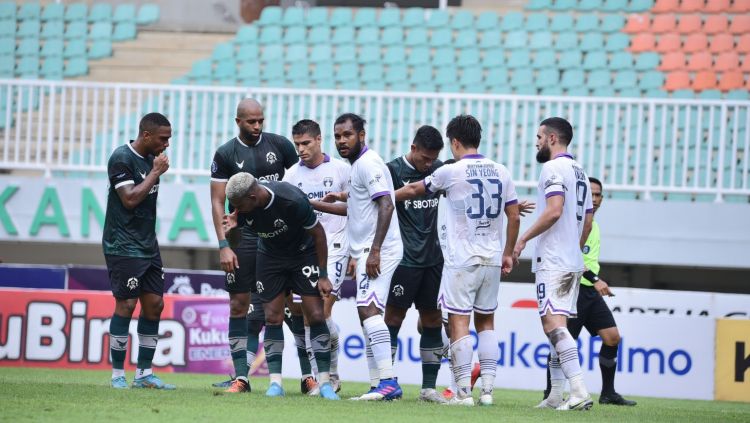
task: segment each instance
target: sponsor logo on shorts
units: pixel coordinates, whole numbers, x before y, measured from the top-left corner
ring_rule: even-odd
[[[138,279],[135,277],[130,277],[127,282],[127,286],[131,291],[137,288],[139,283]]]
[[[226,280],[228,285],[230,285],[234,283],[235,281],[235,277],[234,273],[227,273],[226,276]]]
[[[262,293],[264,291],[264,287],[262,282],[261,281],[257,281],[256,284],[256,288],[258,293]]]
[[[395,297],[396,296],[403,296],[404,294],[404,289],[402,285],[398,284],[394,286],[392,291]]]

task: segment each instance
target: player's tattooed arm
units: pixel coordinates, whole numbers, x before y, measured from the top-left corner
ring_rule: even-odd
[[[331,203],[323,201],[317,200],[310,200],[310,203],[314,210],[326,213],[342,216],[347,216],[347,205],[343,202],[339,202]]]
[[[122,186],[116,189],[116,191],[122,202],[125,208],[131,210],[138,206],[149,194],[158,181],[160,176],[168,170],[169,166],[169,161],[166,154],[161,154],[154,159],[152,170],[149,173],[145,178],[142,183],[136,185],[132,184]]]
[[[396,201],[404,201],[409,199],[413,199],[427,194],[427,190],[424,181],[417,181],[408,184],[399,189],[395,191],[395,197]]]
[[[326,235],[321,222],[317,222],[312,228],[306,230],[313,239],[318,260],[318,265],[320,270],[325,270],[328,266],[327,261],[328,255]],[[321,275],[318,282],[318,289],[323,297],[327,297],[332,290],[332,284],[326,275]]]

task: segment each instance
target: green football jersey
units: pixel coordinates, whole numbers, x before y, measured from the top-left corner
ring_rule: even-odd
[[[118,147],[112,154],[108,163],[109,185],[105,221],[102,239],[103,251],[105,255],[150,258],[160,253],[155,233],[157,201],[159,182],[154,185],[145,199],[133,209],[129,210],[123,204],[117,192],[118,188],[128,185],[137,185],[142,183],[153,167],[154,157],[150,155],[146,157],[140,156],[129,144]]]
[[[593,272],[593,273],[598,274],[600,270],[599,258],[600,250],[600,234],[599,227],[596,221],[592,221],[592,228],[583,249],[585,267]],[[583,277],[581,279],[581,284],[589,286],[593,286],[594,283]]]
[[[403,246],[403,257],[400,265],[410,267],[430,267],[443,263],[442,252],[440,248],[437,226],[437,220],[439,193],[429,193],[424,196],[401,202],[397,202],[395,206],[399,222]],[[387,163],[393,182],[395,191],[409,183],[422,180],[443,165],[438,159],[427,173],[421,173],[415,168],[402,156]]]

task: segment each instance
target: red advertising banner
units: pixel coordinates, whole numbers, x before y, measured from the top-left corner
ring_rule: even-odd
[[[110,369],[108,324],[114,308],[114,300],[110,293],[93,291],[71,291],[0,289],[0,366]],[[227,300],[194,296],[168,295],[164,297],[164,306],[159,331],[159,340],[153,363],[161,371],[196,372],[228,374],[233,372],[228,345],[228,311]],[[137,327],[138,307],[133,314],[125,368],[132,369],[137,361],[138,346]]]

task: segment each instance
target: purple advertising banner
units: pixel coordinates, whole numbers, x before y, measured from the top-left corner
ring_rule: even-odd
[[[40,289],[65,289],[66,267],[46,266],[39,266],[19,264],[13,264],[11,265],[0,265],[0,287]]]

